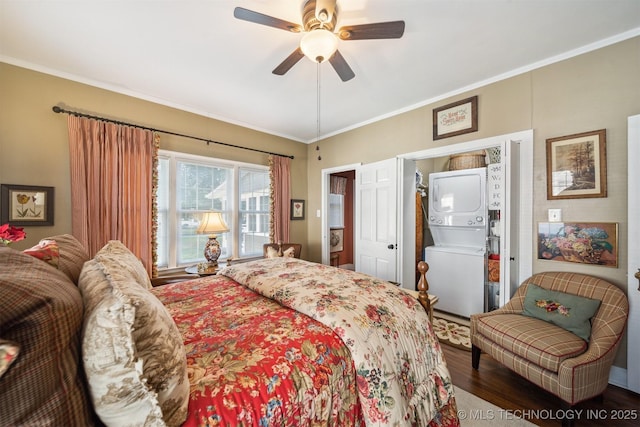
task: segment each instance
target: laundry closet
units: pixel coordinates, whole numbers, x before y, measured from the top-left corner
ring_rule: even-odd
[[[438,310],[462,317],[468,318],[471,314],[490,311],[500,306],[500,247],[502,196],[502,179],[499,147],[488,149],[416,161],[417,218],[422,220],[416,222],[416,251],[421,250],[420,258],[425,260],[429,265],[427,276],[429,292],[439,297]]]

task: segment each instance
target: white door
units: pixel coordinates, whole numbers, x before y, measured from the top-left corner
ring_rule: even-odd
[[[627,385],[630,390],[640,394],[640,366],[637,362],[640,355],[640,282],[635,276],[640,270],[640,172],[638,165],[640,158],[640,114],[628,118],[628,244],[628,281],[627,285],[630,308],[627,335],[628,339],[627,348]]]
[[[356,213],[355,236],[355,267],[356,271],[368,274],[387,281],[398,282],[397,267],[397,167],[396,158],[361,166],[356,172],[356,198],[355,209]]]

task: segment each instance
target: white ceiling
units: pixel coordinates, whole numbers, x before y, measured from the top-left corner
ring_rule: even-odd
[[[313,142],[317,135],[317,66],[305,57],[282,77],[270,72],[296,48],[302,35],[235,19],[232,10],[238,6],[300,24],[302,0],[155,0],[0,0],[0,61],[48,73],[303,142]],[[340,11],[337,26],[399,20],[407,22],[402,39],[341,41],[338,48],[357,76],[343,83],[328,62],[320,66],[321,111],[320,137],[336,134],[473,88],[640,34],[640,0],[337,0]],[[126,121],[136,122],[136,117],[121,117]],[[67,106],[83,110],[82,105]]]

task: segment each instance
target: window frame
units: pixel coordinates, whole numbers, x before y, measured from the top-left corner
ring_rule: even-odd
[[[240,216],[243,211],[240,208],[240,171],[252,171],[269,173],[269,166],[222,159],[168,150],[160,149],[158,153],[158,162],[162,159],[168,160],[168,165],[167,218],[167,266],[158,266],[158,270],[162,271],[182,268],[189,265],[193,265],[193,262],[178,264],[177,257],[179,211],[177,203],[177,184],[178,162],[185,162],[210,167],[228,168],[232,170],[231,189],[227,205],[229,208],[223,211],[230,230],[228,235],[230,248],[230,257],[236,259],[240,258],[240,247],[242,228],[240,221]],[[241,258],[253,258],[259,255],[257,253]],[[157,208],[160,214],[160,207]],[[204,254],[201,260],[204,261]],[[266,227],[269,229],[270,224]]]

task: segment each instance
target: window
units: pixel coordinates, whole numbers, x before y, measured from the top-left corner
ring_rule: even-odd
[[[269,172],[267,167],[160,150],[158,166],[158,257],[157,264],[159,268],[173,268],[204,261],[204,246],[209,236],[196,233],[202,213],[211,210],[221,211],[230,231],[217,236],[222,251],[219,259],[258,256],[262,255],[262,245],[269,242],[270,191]]]
[[[331,228],[344,228],[344,196],[340,194],[335,194],[331,193],[329,196],[329,216],[328,214],[329,226]]]

